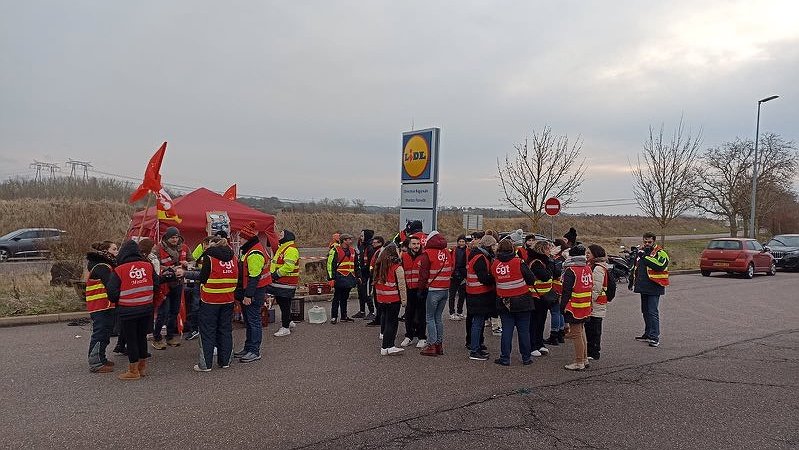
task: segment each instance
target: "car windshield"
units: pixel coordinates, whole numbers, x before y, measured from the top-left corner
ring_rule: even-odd
[[[777,247],[799,247],[799,236],[789,236],[779,235],[772,238],[767,244],[768,246]]]
[[[18,234],[19,230],[15,230],[0,237],[0,240],[7,240],[12,238],[16,235]]]
[[[741,249],[741,241],[723,240],[713,240],[708,244],[707,248],[710,249],[735,250]]]

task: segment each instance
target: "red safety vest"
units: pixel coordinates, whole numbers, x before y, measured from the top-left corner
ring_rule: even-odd
[[[247,252],[242,258],[243,266],[243,285],[246,290],[249,280],[248,259],[251,254],[258,253],[264,257],[264,265],[256,288],[261,288],[267,286],[272,283],[271,274],[267,259],[267,253],[262,244],[258,242],[251,248]]]
[[[603,284],[602,289],[600,293],[595,300],[598,305],[604,305],[608,303],[606,290],[607,292],[608,280],[609,274],[607,268],[603,266],[601,266],[605,273],[603,280]]]
[[[338,265],[337,263],[336,272],[343,276],[349,276],[353,274],[355,269],[355,249],[352,247],[348,247],[349,252],[349,256],[347,256],[345,250],[340,246],[336,248],[336,254]]]
[[[161,269],[162,273],[164,268],[174,266],[178,264],[172,258],[169,253],[164,250],[163,244],[159,246],[159,257]],[[179,261],[187,261],[188,250],[189,250],[186,244],[182,244],[179,253]]]
[[[234,292],[237,286],[238,274],[238,266],[235,260],[223,261],[214,257],[208,256],[210,262],[211,268],[210,274],[207,281],[201,287],[200,299],[205,303],[212,304],[226,304],[234,302]]]
[[[489,285],[485,285],[480,282],[475,271],[474,266],[478,259],[482,257],[486,262],[486,267],[489,268],[490,266],[488,259],[483,253],[479,253],[468,262],[467,265],[466,291],[467,295],[478,295],[492,292],[495,288]]]
[[[449,290],[452,270],[452,260],[449,256],[449,252],[445,249],[425,249],[424,251],[428,256],[430,263],[428,286],[428,290]]]
[[[530,291],[534,298],[543,298],[544,295],[550,292],[553,288],[553,281],[551,277],[550,279],[546,280],[542,280],[536,279],[532,287],[530,287]],[[539,260],[533,260],[532,264],[544,264]]]
[[[154,294],[153,289],[153,273],[154,269],[151,263],[147,261],[134,261],[119,265],[114,270],[121,281],[118,306],[123,307],[132,307],[148,305],[153,303],[153,298]]]
[[[401,256],[405,277],[406,285],[408,289],[417,289],[419,284],[419,264],[416,258],[412,257],[408,252],[403,252]]]
[[[526,283],[521,270],[522,260],[517,257],[513,257],[510,261],[504,262],[496,259],[492,262],[491,269],[493,275],[496,281],[496,292],[498,297],[513,297],[523,295],[529,292],[529,288]]]
[[[105,285],[98,279],[89,278],[86,282],[85,293],[86,308],[89,313],[111,309],[115,307],[114,303],[109,301]],[[97,265],[104,265],[113,271],[113,269],[109,264],[101,263]]]
[[[568,301],[565,310],[571,313],[575,319],[583,319],[590,316],[592,311],[591,298],[591,293],[593,286],[593,278],[590,266],[570,266],[563,271],[570,270],[575,274],[575,280],[570,299]]]
[[[385,282],[381,283],[376,282],[374,285],[377,303],[384,303],[382,304],[400,302],[401,300],[396,274],[396,270],[400,267],[400,264],[392,264],[389,269],[388,274],[387,272]]]
[[[295,267],[293,271],[286,275],[281,276],[278,281],[273,281],[271,285],[275,288],[296,289],[299,281],[299,260],[294,265]],[[279,267],[285,264],[285,253],[290,248],[297,249],[296,245],[292,243],[280,249],[273,259],[275,265]]]

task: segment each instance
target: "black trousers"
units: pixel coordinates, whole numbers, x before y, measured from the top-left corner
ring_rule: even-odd
[[[585,322],[585,328],[587,343],[587,355],[596,359],[600,356],[601,344],[602,324],[603,318],[590,316]]]
[[[383,334],[382,349],[390,348],[395,346],[395,341],[398,329],[399,320],[399,313],[401,306],[401,302],[395,302],[382,304],[381,329]]]
[[[362,277],[361,282],[357,285],[357,289],[359,301],[359,311],[363,313],[367,307],[370,313],[375,313],[375,306],[372,298],[370,295],[370,278],[366,277]]]
[[[544,331],[549,307],[547,302],[536,298],[534,301],[535,310],[531,312],[531,324],[530,328],[531,350],[537,350],[545,346],[544,343]]]
[[[275,300],[276,300],[280,309],[281,315],[281,328],[289,328],[291,320],[291,306],[292,298],[285,297],[275,296]]]
[[[405,313],[406,337],[411,339],[415,338],[426,339],[426,298],[418,298],[418,292],[414,287],[407,289],[407,303]]]
[[[152,324],[152,320],[151,315],[149,315],[132,318],[123,318],[121,322],[121,330],[126,342],[128,358],[130,363],[136,363],[141,359],[147,359],[147,335],[151,328]]]
[[[232,357],[233,349],[232,321],[233,309],[233,303],[221,304],[212,304],[201,302],[198,309],[198,321],[200,337],[199,345],[200,357],[199,366],[203,369],[212,368],[214,348],[217,347],[217,359],[220,367],[229,365]]]
[[[331,318],[337,318],[339,309],[340,307],[341,314],[341,318],[348,317],[347,312],[347,306],[351,288],[346,288],[334,287],[334,294],[332,299]]]
[[[450,283],[449,292],[449,314],[451,315],[456,312],[455,305],[455,301],[456,295],[458,300],[457,305],[457,313],[459,314],[463,313],[464,304],[466,296],[466,287],[465,283],[461,283],[461,280],[453,278]]]

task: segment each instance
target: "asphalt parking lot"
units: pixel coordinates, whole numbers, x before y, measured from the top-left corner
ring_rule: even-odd
[[[364,327],[362,321],[339,325],[301,323],[291,337],[273,338],[274,324],[266,333],[262,361],[201,374],[195,373],[196,343],[154,352],[149,376],[137,382],[121,382],[114,375],[90,374],[84,362],[90,327],[71,327],[63,323],[0,329],[1,448],[61,447],[144,447],[381,448],[798,448],[799,392],[799,273],[778,273],[776,277],[758,276],[751,280],[718,275],[706,279],[698,275],[676,275],[661,304],[661,346],[654,349],[633,340],[643,329],[638,297],[624,290],[612,303],[604,326],[602,358],[582,373],[562,370],[572,356],[571,344],[559,346],[530,366],[522,366],[516,352],[511,368],[468,359],[464,346],[464,322],[446,321],[445,355],[434,359],[410,351],[398,357],[380,357],[377,329]],[[491,356],[498,354],[498,337],[488,337]],[[244,332],[237,327],[234,338],[239,348]],[[127,359],[113,355],[119,371]]]

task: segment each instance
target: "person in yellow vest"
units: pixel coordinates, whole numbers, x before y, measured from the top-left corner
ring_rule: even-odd
[[[355,287],[359,281],[358,275],[360,272],[359,267],[359,263],[353,243],[353,236],[348,234],[340,234],[340,245],[331,247],[328,257],[327,266],[328,283],[334,290],[331,313],[331,324],[337,324],[340,307],[341,315],[340,321],[345,322],[352,322],[353,320],[347,316],[347,305],[349,296],[351,289]]]
[[[213,365],[214,349],[217,349],[217,362],[220,368],[229,368],[233,350],[232,322],[234,294],[238,281],[238,265],[226,238],[215,236],[209,239],[205,249],[200,256],[200,270],[188,271],[183,275],[187,279],[192,279],[200,284],[200,303],[198,311],[199,341],[199,363],[193,366],[196,372],[211,372]]]
[[[116,256],[118,252],[118,247],[114,242],[106,240],[92,244],[92,250],[86,254],[88,274],[86,282],[86,306],[92,320],[92,333],[89,345],[88,358],[90,372],[101,373],[113,372],[114,363],[109,361],[106,356],[106,349],[109,344],[112,331],[116,317],[115,305],[109,301],[106,286],[116,264]]]
[[[669,275],[668,271],[669,257],[663,248],[656,244],[656,236],[650,232],[643,234],[643,245],[639,252],[632,270],[628,288],[641,295],[641,309],[645,325],[645,329],[642,335],[634,338],[637,340],[647,342],[650,347],[658,347],[660,343],[659,311],[658,310],[660,297],[665,294],[665,287],[669,285]]]
[[[299,252],[296,245],[294,233],[288,230],[281,230],[279,237],[279,246],[272,259],[270,266],[272,284],[268,286],[267,292],[274,296],[279,306],[281,313],[281,328],[273,335],[277,337],[288,336],[296,325],[291,320],[291,303],[299,282]]]
[[[268,253],[259,240],[256,221],[251,221],[240,230],[240,237],[246,241],[242,244],[238,272],[238,281],[235,298],[241,301],[245,322],[246,336],[243,350],[234,353],[235,357],[240,358],[241,363],[250,363],[261,359],[260,350],[263,334],[261,316],[261,309],[264,303],[267,287],[271,282],[271,275],[266,264]]]
[[[566,324],[566,338],[573,340],[575,353],[574,362],[563,366],[568,370],[583,370],[588,366],[587,351],[587,344],[584,323],[591,313],[591,294],[593,286],[593,279],[591,267],[587,265],[585,254],[586,250],[581,244],[569,248],[568,256],[563,265],[561,308]]]

